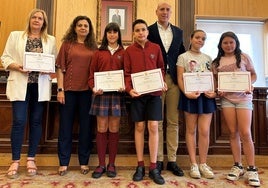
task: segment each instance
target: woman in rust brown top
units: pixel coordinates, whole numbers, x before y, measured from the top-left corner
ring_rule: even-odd
[[[63,38],[61,47],[56,61],[57,71],[57,78],[58,90],[57,99],[60,103],[60,122],[58,142],[58,154],[60,166],[58,170],[59,175],[64,176],[67,172],[67,168],[69,164],[72,150],[72,134],[75,114],[77,110],[79,114],[79,123],[80,121],[79,133],[78,156],[82,174],[87,174],[89,171],[88,162],[92,145],[91,138],[91,122],[89,113],[91,102],[91,95],[92,93],[88,86],[89,70],[90,65],[93,54],[97,47],[93,27],[90,19],[85,16],[77,16],[73,21],[70,27]]]

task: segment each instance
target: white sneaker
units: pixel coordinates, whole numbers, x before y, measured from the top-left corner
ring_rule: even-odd
[[[242,166],[238,167],[240,166],[236,166],[234,165],[231,169],[231,170],[227,175],[227,179],[233,181],[237,180],[242,176],[244,175],[244,171]]]
[[[212,167],[209,167],[205,162],[204,164],[200,164],[199,167],[200,172],[202,176],[208,179],[213,179],[215,176],[211,168]]]
[[[248,182],[250,186],[260,186],[260,181],[259,179],[257,170],[247,170],[247,172]]]
[[[197,179],[201,178],[201,175],[197,164],[192,164],[190,170],[190,177]]]

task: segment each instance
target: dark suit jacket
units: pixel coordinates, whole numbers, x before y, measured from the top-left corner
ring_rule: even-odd
[[[160,36],[158,29],[157,22],[156,22],[148,27],[149,31],[148,40],[150,40],[152,42],[159,44],[162,52],[163,57],[165,64],[165,71],[167,67],[168,64],[171,77],[174,83],[177,84],[177,69],[176,65],[178,56],[183,53],[185,52],[185,48],[183,44],[183,31],[179,28],[171,24],[172,34],[173,32],[173,37],[170,48],[169,49],[167,53],[166,52],[161,39]]]
[[[112,22],[114,22],[118,24],[120,28],[121,26],[121,16],[119,15],[114,14],[112,17]]]

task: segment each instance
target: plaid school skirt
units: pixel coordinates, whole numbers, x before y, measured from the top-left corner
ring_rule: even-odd
[[[125,93],[113,92],[107,92],[100,95],[92,95],[92,101],[91,108],[89,113],[92,115],[101,116],[126,116],[127,114],[125,102]]]

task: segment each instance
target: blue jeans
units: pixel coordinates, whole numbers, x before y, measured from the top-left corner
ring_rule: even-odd
[[[92,92],[88,90],[86,91],[65,91],[65,104],[60,104],[60,121],[58,143],[58,154],[60,166],[68,166],[69,164],[72,151],[72,146],[73,126],[76,112],[78,112],[79,122],[78,150],[79,165],[87,165],[92,147],[92,125],[93,127],[91,115],[89,115],[89,112],[91,104],[91,98]]]
[[[29,113],[29,142],[28,157],[35,157],[38,145],[41,138],[42,132],[42,123],[43,111],[45,102],[38,102],[38,84],[28,84],[26,96],[25,101],[12,101],[13,119],[13,123],[11,133],[12,160],[19,160],[20,158],[21,150],[23,141],[25,126],[27,122],[27,118]]]

